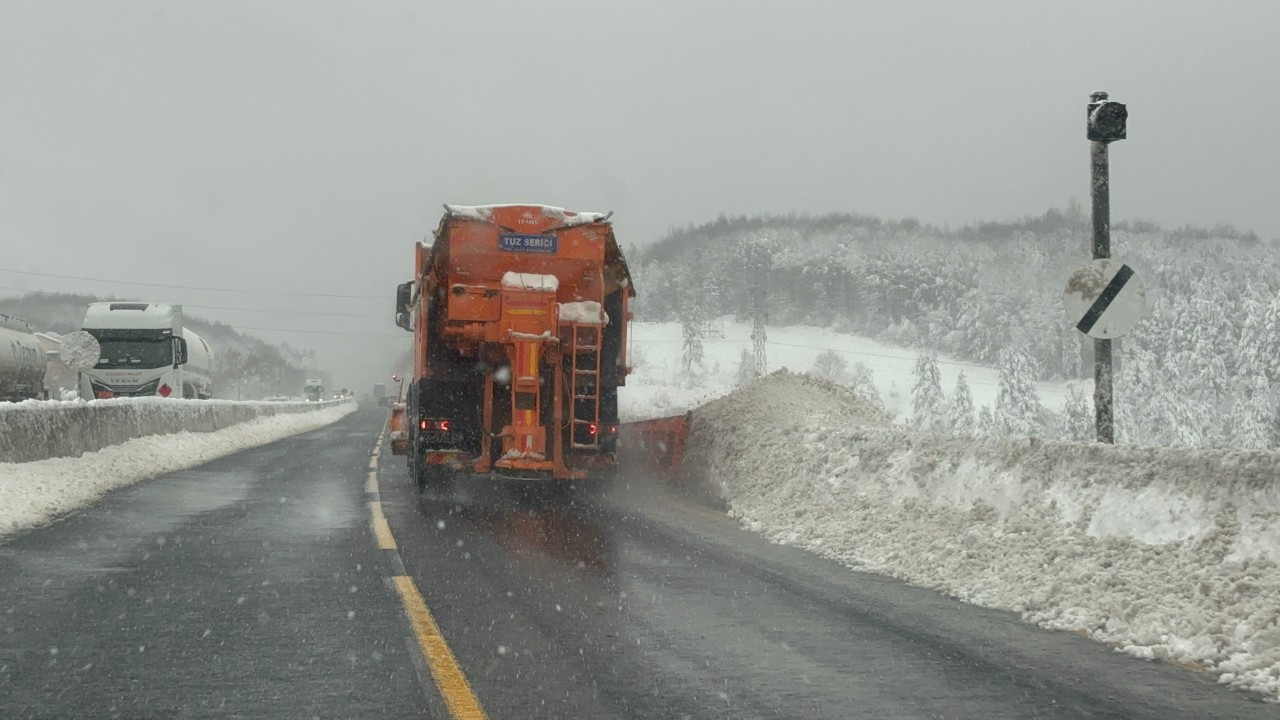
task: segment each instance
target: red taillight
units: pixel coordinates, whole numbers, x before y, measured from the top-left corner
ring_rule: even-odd
[[[598,427],[596,423],[592,423],[588,425],[588,430],[589,434],[593,436],[597,435],[598,431]]]
[[[451,425],[449,420],[430,420],[422,419],[419,424],[419,428],[424,431],[431,430],[446,432],[450,431]]]
[[[113,391],[108,390],[99,390],[95,393],[96,399],[110,399],[114,397]]]
[[[611,425],[608,429],[608,433],[612,435],[618,433],[619,429],[617,425]]]
[[[428,421],[424,420],[418,423],[418,429],[421,430],[426,430],[427,428],[427,422]]]
[[[440,430],[446,432],[450,430],[450,422],[447,420],[441,420],[438,424]]]

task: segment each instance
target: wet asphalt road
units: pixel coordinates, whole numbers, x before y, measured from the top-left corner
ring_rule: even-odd
[[[406,573],[413,578],[481,705],[492,718],[1280,718],[1280,706],[1216,685],[1210,677],[1170,666],[1136,660],[1075,635],[1036,630],[1008,615],[961,604],[884,578],[854,573],[801,551],[767,544],[716,512],[634,479],[602,497],[475,485],[418,499],[407,480],[402,458],[381,457],[379,496]],[[387,576],[400,570],[375,546],[364,504],[364,477],[382,413],[364,409],[331,427],[122,490],[69,519],[0,544],[0,718],[284,718],[449,717]]]

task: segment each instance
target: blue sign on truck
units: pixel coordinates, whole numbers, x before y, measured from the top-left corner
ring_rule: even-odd
[[[558,237],[554,235],[504,233],[499,235],[499,250],[513,252],[533,253],[556,254],[558,247]]]

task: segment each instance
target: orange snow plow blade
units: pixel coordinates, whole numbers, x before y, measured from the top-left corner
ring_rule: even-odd
[[[684,448],[689,429],[691,414],[620,424],[619,442],[630,466],[643,468],[670,477],[678,475],[682,466]]]
[[[393,455],[406,455],[408,451],[408,435],[406,425],[406,414],[405,403],[398,402],[393,405],[388,421],[389,435]]]

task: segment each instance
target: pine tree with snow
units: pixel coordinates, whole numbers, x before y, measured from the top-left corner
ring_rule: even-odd
[[[1068,396],[1063,415],[1063,428],[1065,439],[1076,442],[1089,442],[1096,439],[1095,423],[1090,403],[1085,394],[1079,387],[1072,385],[1069,389]]]
[[[916,426],[933,431],[943,431],[947,430],[946,403],[941,386],[941,380],[936,354],[931,351],[925,351],[918,354],[914,369],[915,381],[912,393],[912,421]]]
[[[949,431],[960,434],[975,434],[975,410],[972,395],[965,375],[962,370],[958,375],[954,392],[947,408],[947,423]]]
[[[740,359],[735,374],[735,384],[741,386],[751,382],[756,376],[754,357],[751,351],[744,348],[740,352]]]
[[[999,385],[994,418],[1000,434],[1017,437],[1036,436],[1043,434],[1043,409],[1040,403],[1036,386],[1034,362],[1023,347],[1001,350],[998,363],[999,371]]]
[[[1276,415],[1275,399],[1265,377],[1259,376],[1253,379],[1251,395],[1238,395],[1225,425],[1223,434],[1225,443],[1228,447],[1259,450],[1271,447],[1272,439],[1271,434]]]
[[[1001,434],[996,422],[995,416],[989,406],[984,405],[979,409],[975,426],[976,434],[980,436],[993,437]]]
[[[849,384],[857,395],[867,401],[877,406],[883,407],[883,402],[876,386],[873,372],[861,362],[855,364]]]
[[[682,363],[686,372],[690,372],[695,368],[701,366],[704,358],[703,336],[704,324],[701,318],[691,304],[683,307],[680,316],[683,344]]]
[[[848,373],[847,362],[843,356],[832,350],[825,350],[816,357],[811,372],[815,375],[840,383],[848,382]]]

